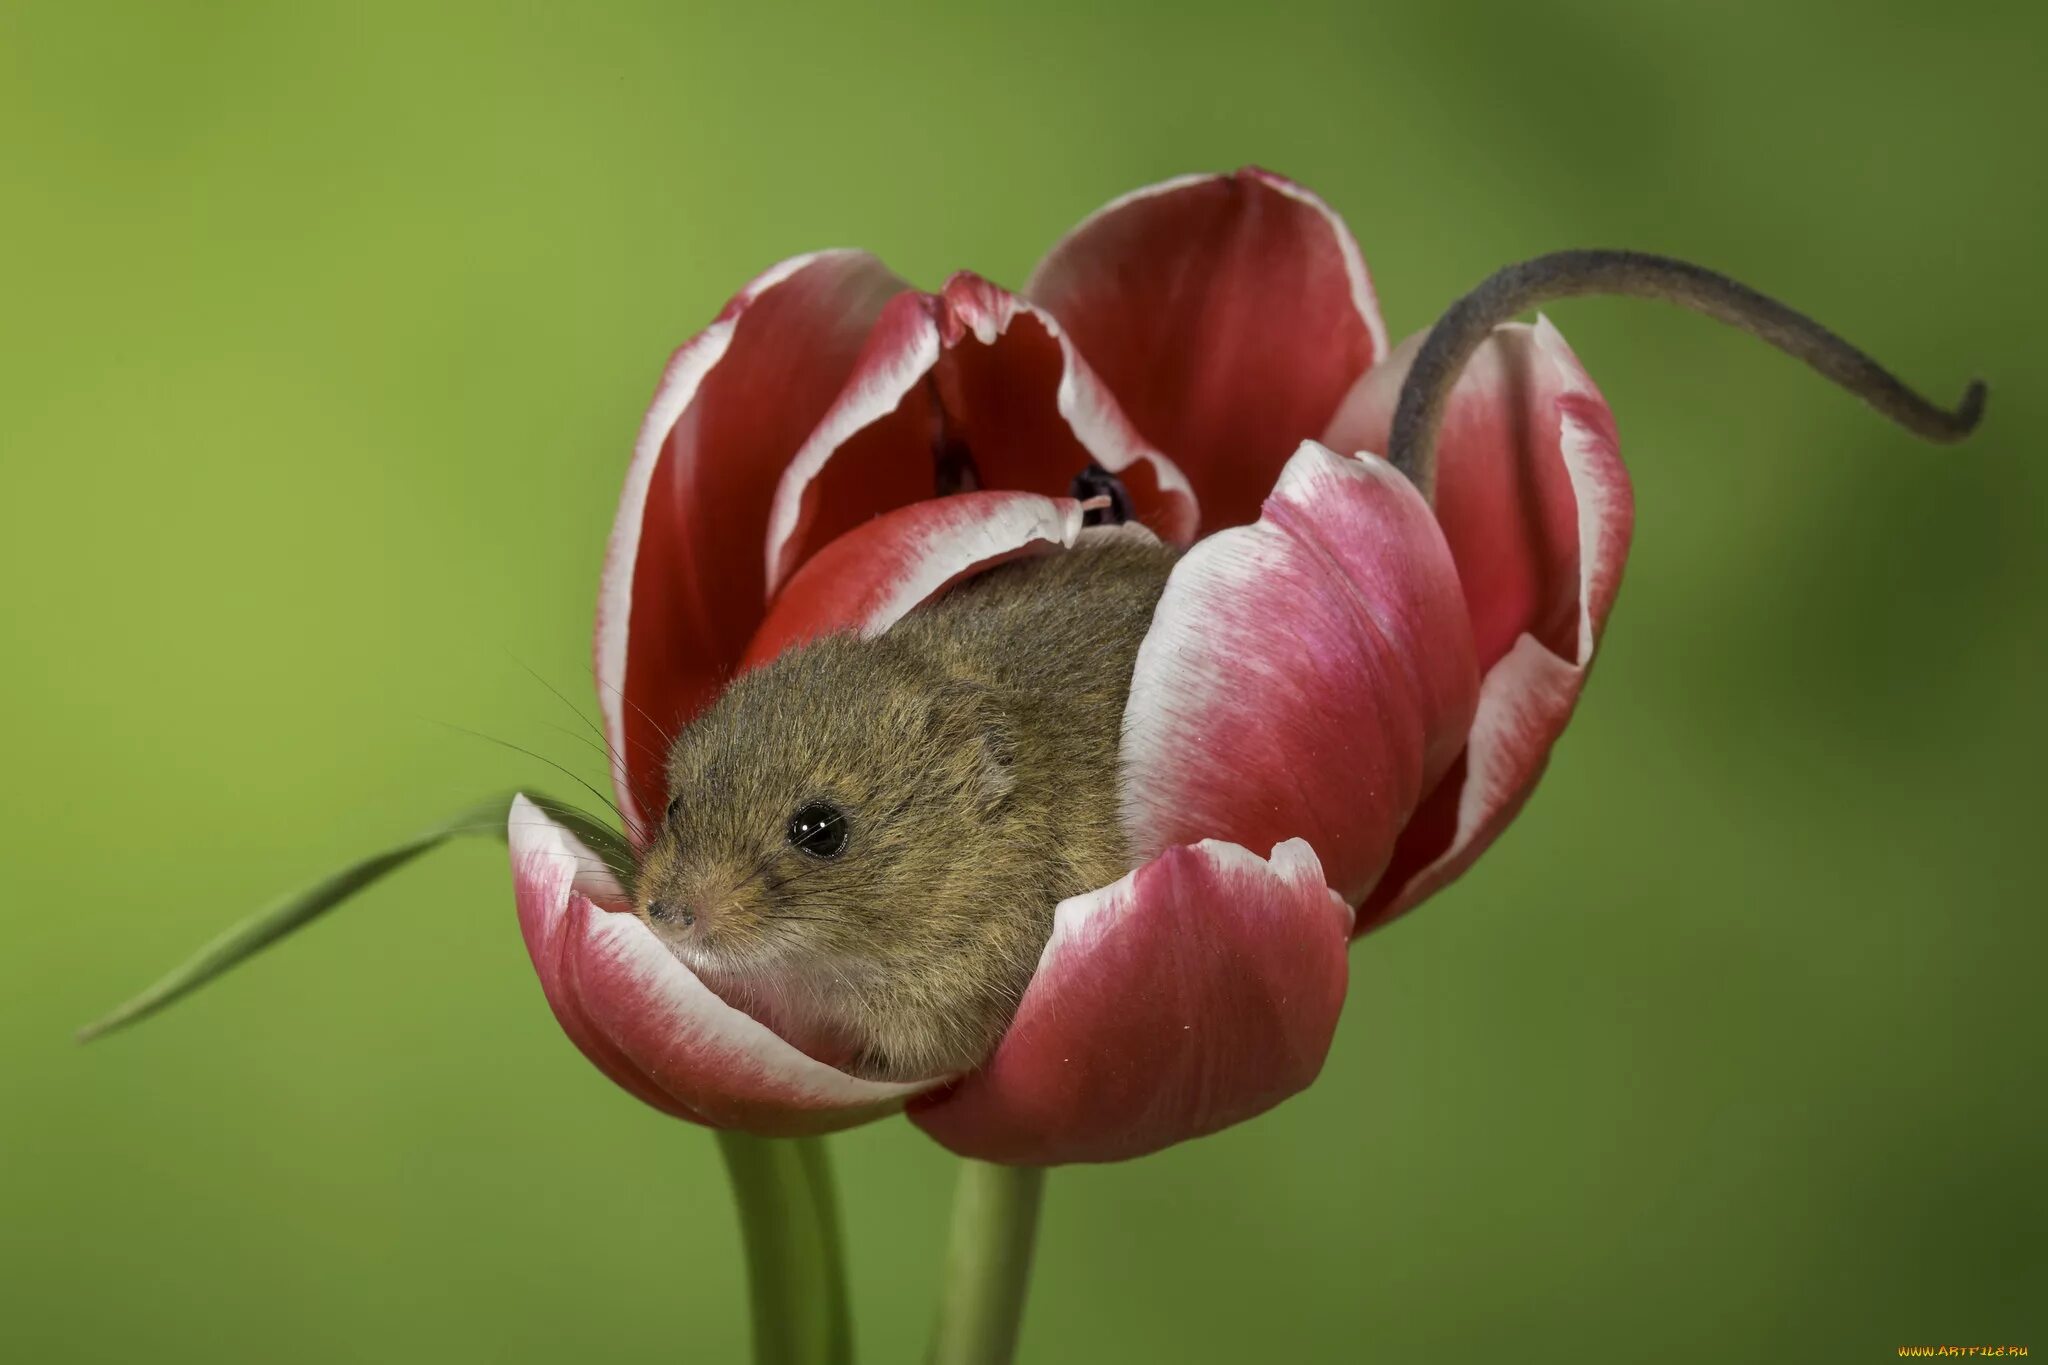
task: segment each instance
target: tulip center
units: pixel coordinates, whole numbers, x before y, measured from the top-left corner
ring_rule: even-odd
[[[941,497],[980,490],[984,485],[968,442],[956,429],[945,404],[934,389],[931,410],[933,415],[931,444],[935,495]]]
[[[1131,519],[1133,509],[1127,490],[1117,476],[1092,463],[1070,482],[1070,497],[1082,501],[1104,497],[1109,499],[1108,507],[1092,508],[1084,514],[1084,525],[1122,525]]]

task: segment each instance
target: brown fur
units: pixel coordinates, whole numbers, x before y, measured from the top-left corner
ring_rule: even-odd
[[[874,1079],[913,1079],[969,1069],[984,1060],[1007,1026],[1047,939],[1057,901],[1111,883],[1130,868],[1118,814],[1118,741],[1135,658],[1175,554],[1129,533],[1093,533],[1080,549],[997,568],[955,589],[874,640],[829,636],[740,678],[678,738],[670,757],[670,790],[681,797],[646,857],[639,880],[639,907],[657,933],[715,989],[814,1053]],[[784,829],[795,810],[822,797],[847,811],[847,846],[836,859],[818,859],[789,846]],[[649,914],[656,902],[697,908],[695,927]]]

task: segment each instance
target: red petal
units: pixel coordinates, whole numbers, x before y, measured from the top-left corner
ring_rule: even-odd
[[[522,796],[512,803],[508,832],[522,934],[549,1003],[569,1039],[615,1083],[653,1107],[696,1122],[771,1136],[813,1134],[850,1126],[896,1110],[907,1096],[940,1083],[884,1084],[849,1076],[802,1053],[753,1018],[725,1003],[667,951],[635,915],[615,911],[626,899],[608,870],[575,836]]]
[[[663,798],[663,762],[669,737],[717,691],[752,636],[763,610],[760,550],[775,481],[845,383],[863,342],[888,300],[906,287],[878,261],[864,253],[837,250],[784,262],[749,284],[705,331],[674,353],[641,430],[610,541],[600,595],[595,653],[600,700],[615,756],[614,784],[629,826],[637,832],[642,812],[659,808]]]
[[[934,463],[947,446],[969,451],[984,488],[1062,495],[1090,462],[1122,477],[1139,519],[1164,538],[1186,543],[1198,516],[1184,476],[1143,442],[1050,317],[979,277],[961,274],[939,295],[906,296],[893,303],[870,339],[845,393],[791,463],[776,492],[767,537],[768,580],[771,592],[825,545],[877,514],[948,491],[938,486]]]
[[[1361,911],[1361,930],[1401,913],[1460,875],[1517,813],[1540,776],[1554,742],[1572,714],[1620,581],[1632,532],[1633,496],[1618,450],[1611,411],[1560,334],[1548,321],[1502,326],[1474,357],[1453,392],[1438,445],[1437,513],[1459,568],[1484,674],[1469,750],[1413,820],[1387,876]],[[1400,385],[1422,337],[1411,338],[1360,383],[1332,426],[1328,439],[1347,448],[1383,449]]]
[[[1209,834],[1256,848],[1296,834],[1312,844],[1333,887],[1354,903],[1376,884],[1414,807],[1444,773],[1465,742],[1478,687],[1469,631],[1450,554],[1427,505],[1405,478],[1376,457],[1350,458],[1307,441],[1285,468],[1258,522],[1203,539],[1175,568],[1136,661],[1123,742],[1125,822],[1139,857]]]
[[[1253,521],[1282,464],[1299,443],[1320,433],[1349,387],[1388,347],[1374,292],[1357,245],[1342,220],[1312,193],[1272,173],[1248,168],[1228,176],[1193,176],[1151,187],[1112,202],[1079,225],[1043,259],[1023,292],[1057,317],[1140,431],[1185,470],[1201,503],[1204,531]]]
[[[1321,1069],[1346,992],[1350,911],[1325,885],[1313,851],[1297,839],[1275,847],[1270,861],[1234,845],[1213,841],[1170,849],[1109,887],[1060,903],[1049,943],[1011,1027],[991,1060],[949,1092],[912,1103],[912,1119],[944,1145],[959,1154],[1020,1165],[1119,1160],[1146,1154],[1253,1117],[1307,1086]]]
[[[1083,528],[1084,510],[1076,500],[1010,492],[977,492],[919,502],[875,518],[839,537],[804,563],[778,596],[742,662],[742,670],[768,662],[786,650],[830,632],[848,630],[871,636],[882,633],[908,612],[968,577],[1011,560],[1072,547]]]

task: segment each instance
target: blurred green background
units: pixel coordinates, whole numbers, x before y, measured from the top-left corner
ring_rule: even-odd
[[[865,244],[928,285],[960,265],[1015,283],[1063,228],[1113,194],[1174,173],[1262,162],[1318,188],[1355,226],[1398,337],[1498,263],[1565,245],[1630,245],[1687,255],[1784,294],[1946,400],[1975,372],[1994,386],[1987,430],[1960,451],[1925,449],[1780,356],[1711,324],[1646,304],[1585,301],[1552,311],[1614,403],[1641,502],[1636,549],[1600,670],[1538,800],[1480,868],[1423,912],[1358,945],[1349,1012],[1321,1083],[1263,1120],[1136,1164],[1055,1174],[1024,1346],[1032,1361],[1878,1360],[1908,1343],[2048,1343],[2041,846],[2048,461],[2041,459],[2048,19],[2039,5],[1766,2],[959,7],[23,4],[0,7],[1,748],[7,781],[0,957],[0,1356],[12,1361],[739,1360],[747,1332],[737,1235],[711,1138],[635,1105],[583,1063],[552,1024],[518,940],[501,849],[446,852],[142,1029],[81,1051],[69,1032],[252,905],[508,782],[577,794],[546,767],[445,729],[466,724],[600,772],[527,663],[583,701],[594,578],[633,431],[665,355],[764,264],[817,245]],[[896,1120],[838,1139],[864,1358],[902,1362],[922,1350],[952,1162]]]

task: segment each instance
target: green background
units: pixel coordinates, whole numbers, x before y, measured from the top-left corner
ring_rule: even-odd
[[[1499,263],[1563,245],[1631,245],[1691,256],[1787,296],[1945,399],[1980,372],[1994,389],[1982,438],[1956,451],[1926,449],[1757,343],[1655,305],[1584,301],[1552,311],[1613,402],[1641,502],[1636,548],[1599,672],[1538,799],[1481,867],[1427,909],[1355,949],[1353,996],[1320,1084],[1262,1120],[1147,1161],[1054,1174],[1024,1348],[1033,1361],[1879,1360],[1907,1343],[2048,1343],[2041,824],[2048,463],[2043,457],[2044,10],[2020,4],[1563,3],[1466,9],[1455,5],[850,7],[31,4],[0,7],[1,765],[8,795],[0,835],[0,1356],[12,1361],[738,1360],[747,1333],[736,1231],[710,1135],[654,1115],[600,1079],[553,1026],[517,937],[502,850],[483,843],[441,854],[142,1029],[81,1051],[68,1033],[250,906],[507,783],[577,794],[544,766],[446,729],[464,724],[600,771],[527,663],[583,700],[594,580],[633,430],[665,356],[766,263],[818,245],[866,245],[927,285],[962,265],[1014,283],[1061,230],[1111,195],[1174,173],[1261,162],[1316,187],[1354,224],[1399,337]],[[864,1358],[914,1359],[935,1283],[952,1162],[904,1122],[838,1139]]]

